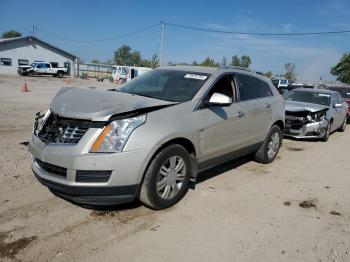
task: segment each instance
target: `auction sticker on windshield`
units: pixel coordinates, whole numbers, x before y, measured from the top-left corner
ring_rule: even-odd
[[[187,74],[183,77],[186,78],[201,80],[206,80],[207,76],[203,75],[191,74]]]
[[[328,94],[321,94],[321,93],[317,95],[325,97],[330,97],[330,95]]]

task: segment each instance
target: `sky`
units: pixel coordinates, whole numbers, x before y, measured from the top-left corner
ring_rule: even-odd
[[[217,30],[274,33],[310,32],[342,30],[350,30],[350,0],[303,0],[283,1],[279,0],[211,1],[137,1],[69,1],[65,0],[55,1],[32,1],[0,0],[0,33],[13,29],[20,31],[24,35],[31,35],[32,25],[35,24],[37,37],[76,55],[88,62],[94,59],[105,61],[113,58],[114,51],[124,44],[128,45],[134,50],[140,51],[143,58],[150,58],[154,53],[159,53],[160,41],[160,26],[156,26],[138,34],[116,39],[94,42],[80,42],[71,40],[89,41],[116,37],[130,33],[165,20],[166,22]],[[296,36],[254,36],[221,34],[186,30],[166,25],[164,37],[164,63],[171,61],[175,63],[192,63],[194,60],[200,62],[209,56],[220,62],[224,55],[230,61],[233,55],[249,55],[252,60],[251,68],[258,71],[271,71],[275,74],[284,73],[284,65],[288,62],[295,63],[297,78],[307,81],[317,81],[321,77],[325,80],[335,80],[329,73],[331,67],[338,62],[343,53],[350,52],[350,33],[338,35]]]

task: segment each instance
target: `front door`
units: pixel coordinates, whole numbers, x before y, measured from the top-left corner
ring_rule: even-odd
[[[213,93],[221,93],[233,98],[233,102],[230,106],[224,107],[217,106],[209,107],[205,107],[197,111],[198,118],[202,123],[202,127],[199,131],[199,143],[200,151],[199,158],[200,162],[215,158],[219,156],[223,156],[240,148],[245,145],[245,127],[248,121],[244,113],[246,110],[245,106],[237,102],[236,95],[236,91],[234,77],[232,74],[228,74],[221,77],[213,86],[205,99],[209,99]]]

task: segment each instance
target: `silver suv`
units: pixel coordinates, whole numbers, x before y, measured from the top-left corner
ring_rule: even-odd
[[[62,88],[54,98],[46,114],[37,114],[30,149],[32,156],[32,169],[38,180],[58,196],[77,203],[96,205],[104,205],[126,203],[138,198],[147,206],[154,209],[163,209],[175,204],[186,194],[190,182],[195,182],[199,171],[247,154],[254,154],[256,161],[267,164],[274,160],[281,145],[284,126],[284,101],[269,80],[254,72],[238,68],[218,68],[179,66],[168,66],[149,71],[116,89],[105,91],[75,88]]]

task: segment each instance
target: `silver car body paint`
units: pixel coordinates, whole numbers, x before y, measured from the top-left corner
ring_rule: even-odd
[[[32,168],[38,179],[43,179],[47,182],[70,187],[88,187],[105,188],[119,186],[139,185],[150,161],[160,147],[173,139],[186,139],[194,146],[198,165],[205,162],[250,146],[261,144],[264,140],[271,126],[278,121],[284,124],[284,100],[267,78],[244,70],[232,69],[221,69],[204,67],[170,66],[161,69],[177,70],[188,72],[208,73],[210,75],[205,83],[191,100],[183,103],[174,103],[125,93],[72,88],[62,89],[53,100],[50,106],[52,112],[64,117],[97,121],[104,121],[115,115],[146,107],[169,105],[167,107],[147,113],[147,120],[131,134],[122,152],[118,153],[89,153],[91,147],[103,130],[103,128],[89,128],[85,134],[76,145],[46,144],[33,134],[30,149],[33,157]],[[235,102],[230,106],[199,109],[200,103],[218,77],[227,73],[249,75],[268,83],[274,96],[239,102]],[[84,183],[76,182],[76,170],[111,170],[112,174],[109,180],[103,183]],[[41,168],[36,159],[55,166],[67,168],[67,177],[61,177],[46,171]],[[240,112],[244,112],[244,117],[239,116]]]

